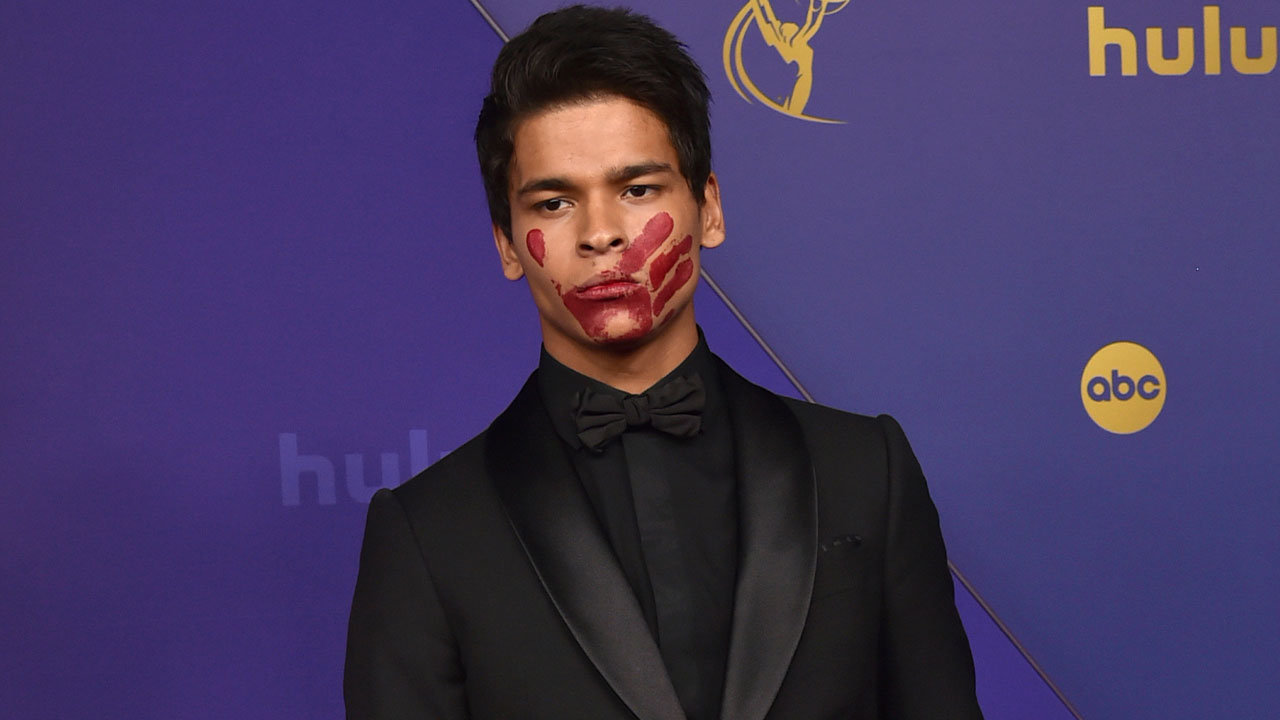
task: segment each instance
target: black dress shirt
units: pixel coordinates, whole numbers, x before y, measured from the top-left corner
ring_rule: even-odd
[[[585,389],[626,398],[626,393],[569,369],[543,350],[538,372],[538,385],[555,431],[567,447],[575,469],[625,575],[633,589],[689,720],[713,720],[719,717],[732,618],[738,554],[736,485],[732,428],[714,360],[700,333],[698,346],[679,366],[653,386],[657,388],[671,378],[699,374],[705,386],[706,400],[700,433],[690,438],[679,438],[648,427],[630,428],[598,450],[590,450],[577,439],[574,418],[575,395]]]

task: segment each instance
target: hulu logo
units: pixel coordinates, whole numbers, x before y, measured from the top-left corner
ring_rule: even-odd
[[[1126,77],[1138,74],[1138,41],[1133,31],[1123,27],[1108,27],[1105,22],[1104,7],[1090,5],[1088,12],[1089,69],[1092,76],[1108,75],[1107,50],[1111,45],[1119,48],[1120,73]],[[1192,70],[1196,59],[1196,29],[1192,27],[1178,27],[1176,33],[1177,52],[1172,57],[1165,55],[1165,29],[1158,27],[1147,27],[1145,33],[1147,67],[1156,75],[1184,75]],[[1270,74],[1277,64],[1277,26],[1261,27],[1261,47],[1257,56],[1249,56],[1247,31],[1245,27],[1234,26],[1229,28],[1229,55],[1231,65],[1237,73],[1248,75]],[[1218,75],[1222,73],[1222,55],[1223,47],[1219,6],[1204,6],[1201,32],[1204,75]]]
[[[346,493],[351,500],[366,504],[378,489],[395,487],[409,477],[423,470],[429,463],[429,456],[426,430],[414,429],[408,433],[408,475],[403,474],[399,452],[383,452],[379,456],[380,475],[366,480],[364,455],[357,453],[345,454],[342,459]],[[337,479],[334,462],[325,456],[300,454],[297,433],[281,433],[278,437],[279,442],[282,503],[286,506],[297,506],[302,504],[304,477],[314,481],[316,488],[316,500],[319,505],[333,505],[338,502]],[[437,456],[442,457],[447,453],[441,452]]]

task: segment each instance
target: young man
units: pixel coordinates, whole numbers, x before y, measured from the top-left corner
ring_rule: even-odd
[[[893,419],[857,416],[781,398],[747,382],[711,354],[696,327],[692,302],[702,249],[718,246],[726,237],[717,180],[710,170],[708,94],[702,74],[675,38],[640,15],[574,6],[542,17],[501,51],[475,134],[499,258],[508,279],[526,279],[540,318],[544,347],[539,367],[509,408],[481,435],[394,491],[380,491],[371,502],[349,632],[345,690],[349,718],[640,718],[649,719],[978,718],[972,662],[956,611],[937,519],[918,465]]]

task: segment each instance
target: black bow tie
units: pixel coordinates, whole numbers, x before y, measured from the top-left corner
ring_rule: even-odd
[[[574,417],[578,437],[590,450],[599,450],[609,441],[628,428],[648,425],[656,429],[678,437],[691,437],[697,434],[701,425],[701,414],[705,404],[705,392],[701,377],[695,373],[685,377],[677,377],[641,395],[629,395],[622,398],[609,394],[595,392],[589,388],[574,395]]]

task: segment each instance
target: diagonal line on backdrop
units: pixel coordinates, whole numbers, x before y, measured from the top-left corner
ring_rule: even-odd
[[[965,576],[948,560],[949,569],[1052,692],[1076,720],[1084,720],[1079,712],[985,599]],[[715,293],[806,401],[816,403],[814,398],[791,370],[750,322],[722,288],[703,267],[700,271],[700,276]],[[504,43],[511,39],[479,0],[469,0]]]
[[[504,43],[508,42],[510,39],[509,35],[505,32],[482,4],[477,0],[470,0],[471,4],[482,16]]]
[[[718,283],[716,283],[703,265],[700,269],[701,277],[754,339],[806,401],[810,403],[817,403],[814,398],[790,369],[763,338]]]

